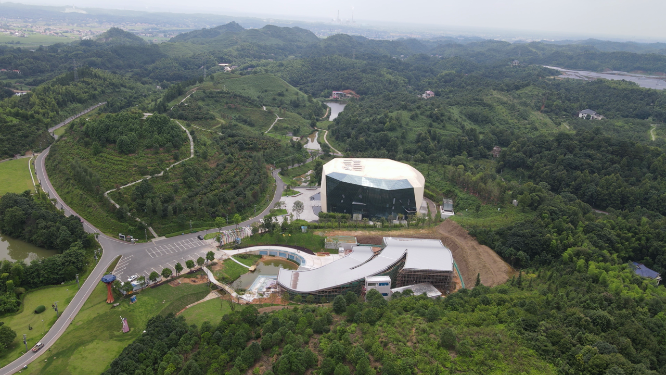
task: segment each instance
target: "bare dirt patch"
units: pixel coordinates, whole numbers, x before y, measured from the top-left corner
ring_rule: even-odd
[[[427,238],[440,239],[444,245],[450,249],[467,287],[473,287],[477,274],[480,274],[481,282],[487,286],[494,286],[499,285],[507,281],[515,271],[490,248],[480,244],[462,227],[454,221],[446,220],[437,227],[429,228],[408,228],[387,232],[368,231],[360,230],[356,231],[342,230],[336,230],[325,233],[329,236],[338,235],[356,236],[359,243],[381,245],[383,236],[388,236],[412,238]]]
[[[204,274],[200,274],[195,277],[188,278],[184,277],[180,277],[168,283],[172,286],[174,287],[178,286],[182,284],[194,284],[196,285],[209,282],[208,281],[208,277]]]

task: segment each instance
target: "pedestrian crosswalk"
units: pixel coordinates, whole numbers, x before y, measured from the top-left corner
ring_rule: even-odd
[[[155,258],[184,251],[187,250],[199,247],[208,246],[208,244],[196,238],[188,239],[169,244],[153,246],[149,248],[144,249],[151,258]]]

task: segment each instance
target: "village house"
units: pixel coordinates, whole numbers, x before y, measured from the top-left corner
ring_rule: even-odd
[[[329,98],[334,99],[357,98],[361,97],[352,90],[343,90],[341,91],[333,91],[331,97]]]
[[[604,118],[605,117],[601,115],[594,111],[590,109],[586,109],[578,112],[578,117],[580,118],[587,119],[589,115],[590,120],[591,119],[600,120]]]
[[[424,99],[428,99],[434,97],[435,95],[433,91],[425,91],[425,93],[421,95]]]

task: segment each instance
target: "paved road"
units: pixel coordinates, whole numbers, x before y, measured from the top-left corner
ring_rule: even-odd
[[[46,352],[65,331],[68,325],[72,322],[84,303],[98,284],[101,278],[112,261],[118,256],[123,256],[117,268],[121,274],[128,276],[135,270],[162,267],[171,266],[179,259],[195,259],[208,251],[211,247],[210,241],[199,241],[196,237],[200,234],[205,235],[205,231],[173,237],[152,242],[134,245],[115,239],[103,234],[90,223],[82,219],[85,232],[98,234],[98,240],[103,249],[103,255],[98,263],[58,320],[41,340],[44,346],[39,352],[35,353],[30,351],[4,367],[0,371],[0,375],[14,374]],[[45,169],[45,160],[50,150],[50,146],[35,159],[35,167],[38,179],[43,189],[51,198],[56,200],[56,207],[64,209],[65,215],[77,215],[74,211],[61,199],[51,184]],[[272,202],[265,210],[255,217],[239,224],[245,226],[260,221],[281,198],[285,183],[277,176],[277,170],[271,173],[276,182],[276,190]],[[230,230],[236,227],[232,225],[221,229]],[[36,343],[32,342],[28,346],[32,346]]]
[[[93,110],[107,103],[108,102],[101,102],[77,114],[72,116],[60,123],[48,129],[48,132],[56,139],[59,137],[54,134],[54,131],[63,126],[66,125],[77,118],[83,115],[88,113]]]

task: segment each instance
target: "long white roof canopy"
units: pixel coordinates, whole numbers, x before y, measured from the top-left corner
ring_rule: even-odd
[[[278,282],[284,287],[298,293],[310,293],[343,285],[382,273],[391,268],[406,255],[406,260],[403,269],[442,271],[453,272],[453,260],[451,251],[438,240],[384,237],[385,248],[376,255],[369,246],[354,246],[352,253],[339,260],[313,270],[302,271],[281,269],[278,275]]]

